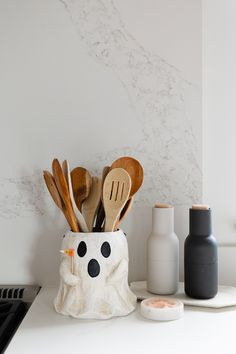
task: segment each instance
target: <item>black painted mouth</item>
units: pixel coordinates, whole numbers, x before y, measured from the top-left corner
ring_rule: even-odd
[[[93,278],[98,276],[100,272],[100,266],[97,260],[95,259],[91,259],[88,264],[88,274]]]

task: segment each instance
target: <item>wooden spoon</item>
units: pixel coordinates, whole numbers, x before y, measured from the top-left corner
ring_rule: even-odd
[[[88,197],[84,202],[82,206],[82,213],[86,221],[89,231],[93,231],[93,226],[95,218],[99,205],[101,197],[102,180],[97,177],[92,177],[92,184],[89,196]]]
[[[84,201],[88,196],[89,195],[92,183],[92,178],[88,171],[85,168],[81,167],[75,167],[71,172],[71,179],[74,197],[77,207],[81,212],[82,206],[82,204]]]
[[[84,218],[84,217],[80,211],[77,207],[76,203],[75,203],[73,191],[72,187],[70,171],[69,164],[67,160],[65,160],[64,162],[63,160],[62,166],[67,182],[69,190],[72,206],[80,228],[82,232],[89,232],[89,230]]]
[[[131,179],[128,173],[122,168],[113,168],[108,174],[105,179],[103,189],[103,202],[105,213],[105,225],[104,232],[113,232],[115,224],[124,206],[129,198],[131,187]]]
[[[131,188],[130,197],[121,213],[119,220],[118,220],[115,228],[119,228],[119,223],[127,214],[131,208],[133,201],[131,201],[131,199],[141,186],[143,182],[144,175],[143,168],[139,162],[139,161],[131,157],[122,157],[113,162],[113,163],[110,168],[118,168],[116,167],[124,168],[129,174],[131,178],[132,184]]]
[[[131,198],[138,190],[141,186],[142,184],[144,175],[142,166],[141,165],[137,160],[131,157],[121,157],[112,163],[111,168],[122,168],[126,170],[130,176],[132,183],[130,194]]]
[[[52,165],[53,174],[56,184],[57,187],[61,197],[65,205],[69,219],[70,219],[70,225],[73,232],[80,232],[77,222],[71,203],[71,201],[68,187],[65,176],[62,169],[58,159],[54,159]]]
[[[45,170],[44,172],[43,170],[43,176],[48,190],[53,200],[59,209],[62,211],[68,222],[70,227],[71,227],[69,218],[67,212],[65,208],[64,202],[63,202],[61,197],[59,193],[53,176],[50,172]]]

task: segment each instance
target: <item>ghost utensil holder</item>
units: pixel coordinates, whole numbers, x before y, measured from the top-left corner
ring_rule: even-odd
[[[77,318],[90,319],[106,319],[117,316],[124,316],[135,310],[137,298],[131,291],[128,284],[128,264],[129,260],[128,253],[128,246],[126,238],[123,232],[121,230],[114,232],[95,232],[87,233],[67,232],[62,242],[62,249],[75,250],[70,258],[65,252],[62,257],[60,268],[60,286],[54,304],[55,310],[59,313]]]

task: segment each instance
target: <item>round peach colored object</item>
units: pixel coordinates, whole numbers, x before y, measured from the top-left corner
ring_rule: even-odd
[[[180,319],[183,315],[184,311],[184,308],[183,303],[178,300],[160,297],[152,297],[154,298],[149,298],[142,301],[141,304],[140,311],[142,315],[146,318],[153,320],[162,321],[167,321]]]

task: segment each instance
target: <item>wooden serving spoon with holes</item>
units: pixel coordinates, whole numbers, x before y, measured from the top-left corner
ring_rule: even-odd
[[[144,175],[143,169],[139,161],[131,157],[121,157],[112,163],[111,168],[111,169],[118,168],[122,168],[126,170],[130,176],[132,184],[130,193],[130,197],[131,197],[138,191],[141,186],[143,181]]]
[[[125,206],[124,205],[124,210],[121,211],[121,214],[116,224],[116,228],[120,227],[119,226],[120,221],[125,217],[131,208],[133,202],[133,198],[134,194],[138,191],[141,186],[143,182],[144,175],[143,168],[138,160],[135,159],[131,157],[121,157],[113,162],[111,166],[112,170],[114,168],[121,168],[125,169],[128,173],[130,175],[132,184],[129,198]]]
[[[77,207],[81,212],[82,208],[82,205],[84,201],[89,195],[92,183],[92,178],[88,171],[85,168],[81,167],[75,167],[71,172],[71,180],[74,197]]]
[[[57,207],[62,211],[70,227],[71,227],[70,223],[70,219],[68,216],[67,211],[65,208],[64,202],[63,202],[61,197],[59,193],[53,176],[49,171],[45,170],[44,172],[43,170],[43,175],[45,182],[45,183],[50,194]]]
[[[122,210],[130,196],[131,184],[131,179],[129,174],[122,168],[113,168],[107,175],[104,182],[103,189],[103,204],[105,212],[105,225],[104,232],[111,232],[114,230],[115,224]]]
[[[53,174],[57,188],[62,199],[64,203],[66,211],[67,211],[68,217],[70,221],[70,225],[73,232],[80,232],[79,227],[72,207],[69,190],[66,179],[61,166],[58,160],[59,159],[54,159],[52,163],[52,168]]]
[[[72,205],[77,221],[82,232],[89,232],[89,230],[84,218],[84,217],[79,209],[78,209],[74,199],[74,196],[72,187],[70,171],[69,163],[66,159],[64,162],[63,160],[62,166],[67,182]]]

